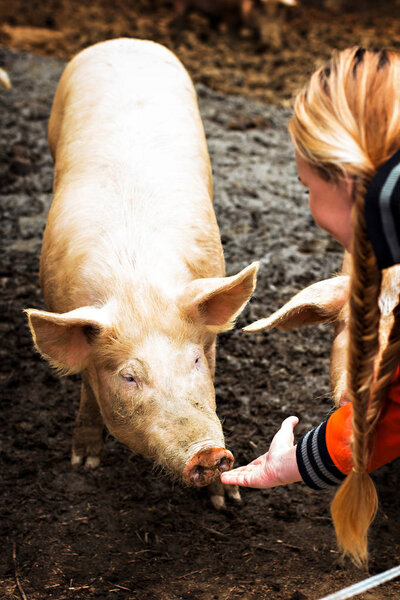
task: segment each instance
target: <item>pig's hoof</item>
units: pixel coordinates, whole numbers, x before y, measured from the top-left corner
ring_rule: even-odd
[[[103,437],[103,427],[88,425],[85,426],[81,425],[75,428],[73,436],[72,445],[71,463],[73,467],[84,466],[85,469],[96,469],[100,463],[100,459],[104,444]]]
[[[241,504],[242,500],[240,493],[239,487],[235,486],[220,484],[222,486],[217,489],[213,485],[209,486],[210,500],[213,506],[217,510],[221,510],[226,508],[225,496],[229,498],[229,499],[237,504]]]
[[[241,497],[240,492],[238,486],[225,485],[220,482],[222,481],[216,480],[210,484],[207,488],[210,500],[213,506],[217,510],[222,510],[226,508],[225,496],[236,503],[241,503]]]
[[[241,504],[242,500],[239,487],[235,485],[224,485],[224,490],[229,499],[236,503]]]
[[[86,469],[94,469],[98,467],[100,463],[100,456],[89,456],[85,457],[76,453],[72,450],[71,460],[71,464],[73,468],[77,468],[83,464]]]
[[[210,495],[210,500],[214,508],[215,509],[219,511],[226,508],[225,498],[224,495]]]
[[[85,468],[90,469],[94,469],[98,467],[100,463],[100,457],[98,456],[88,456],[86,459],[85,464]]]
[[[75,468],[81,465],[83,461],[83,457],[77,454],[73,451],[72,450],[71,460],[71,464],[73,468]]]

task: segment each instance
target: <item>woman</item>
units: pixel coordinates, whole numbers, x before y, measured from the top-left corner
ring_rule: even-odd
[[[327,66],[317,69],[304,90],[297,96],[289,130],[295,146],[299,180],[309,190],[309,206],[316,223],[327,231],[351,253],[353,265],[350,292],[350,328],[347,364],[347,403],[334,412],[329,418],[294,444],[293,429],[299,420],[295,417],[287,418],[274,438],[268,452],[246,466],[225,473],[220,477],[223,483],[265,488],[301,481],[316,489],[341,484],[331,507],[339,546],[359,564],[367,560],[367,531],[377,509],[376,491],[368,472],[400,456],[400,387],[398,366],[400,359],[400,303],[394,310],[395,320],[379,366],[373,365],[378,352],[378,331],[380,314],[378,304],[381,282],[381,270],[400,261],[400,55],[393,52],[375,52],[352,48],[335,54]]]

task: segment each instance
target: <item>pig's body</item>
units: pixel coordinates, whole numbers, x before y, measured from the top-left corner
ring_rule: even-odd
[[[73,442],[73,462],[96,466],[102,446],[103,421],[114,435],[134,451],[151,458],[175,476],[192,485],[206,485],[216,481],[220,472],[232,466],[232,454],[225,449],[221,426],[215,412],[215,396],[212,380],[214,369],[216,332],[226,329],[250,297],[255,284],[256,265],[250,266],[235,277],[225,278],[223,254],[212,204],[212,177],[204,133],[193,85],[183,66],[170,51],[152,42],[123,39],[100,43],[78,54],[66,68],[57,90],[49,124],[49,142],[55,162],[54,197],[45,232],[41,258],[41,283],[48,312],[28,310],[30,325],[37,348],[56,367],[66,372],[83,372],[81,405]]]
[[[218,229],[212,205],[212,186],[211,171],[202,124],[199,116],[194,89],[187,74],[175,57],[164,48],[153,43],[128,40],[117,40],[95,46],[75,58],[67,68],[56,94],[49,126],[49,143],[55,162],[55,194],[44,238],[41,266],[41,281],[47,306],[51,311],[64,312],[80,306],[107,302],[114,286],[134,288],[139,284],[149,289],[153,286],[166,298],[176,297],[178,290],[197,277],[224,277],[224,263]]]
[[[274,329],[292,329],[307,325],[331,321],[334,326],[334,338],[332,346],[330,366],[330,380],[332,397],[336,406],[346,401],[348,348],[349,338],[349,299],[351,268],[351,257],[349,253],[345,252],[341,273],[337,276],[311,285],[300,292],[275,313],[248,326],[244,330],[250,332]],[[395,266],[383,271],[381,291],[379,299],[379,305],[381,314],[379,328],[379,350],[376,360],[376,368],[379,363],[383,352],[387,345],[390,332],[393,322],[393,311],[398,301],[400,285],[400,267]]]

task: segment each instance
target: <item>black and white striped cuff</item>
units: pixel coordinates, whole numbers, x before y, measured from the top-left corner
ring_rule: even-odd
[[[334,464],[329,454],[326,443],[326,433],[327,419],[325,421],[302,437],[297,443],[296,456],[298,468],[303,481],[311,488],[318,490],[331,486],[340,484],[346,477]]]
[[[373,248],[379,269],[384,269],[400,262],[400,149],[393,155],[379,168],[369,184],[365,199],[364,209],[368,236]]]

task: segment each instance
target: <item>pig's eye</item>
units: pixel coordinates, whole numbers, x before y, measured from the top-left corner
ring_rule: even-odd
[[[132,374],[125,372],[120,372],[120,377],[126,382],[130,384],[135,384],[137,383],[135,378]]]
[[[200,357],[196,357],[195,361],[194,365],[195,363],[195,367],[198,367],[199,366],[201,362],[201,358]]]

